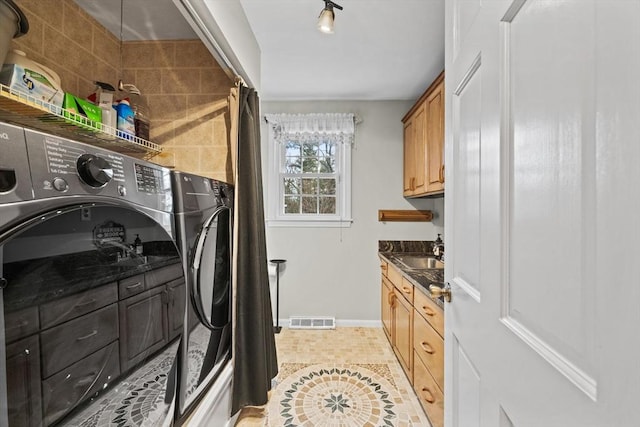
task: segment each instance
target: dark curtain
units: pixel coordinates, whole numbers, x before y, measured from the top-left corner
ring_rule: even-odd
[[[245,406],[260,406],[266,404],[268,399],[267,393],[271,388],[271,381],[278,373],[267,263],[261,165],[259,99],[255,90],[241,86],[239,95],[238,146],[236,189],[236,221],[234,226],[237,231],[236,238],[236,267],[235,271],[236,289],[234,345],[234,374],[232,390],[232,415]]]

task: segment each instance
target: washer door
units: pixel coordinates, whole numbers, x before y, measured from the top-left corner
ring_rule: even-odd
[[[102,425],[155,426],[173,418],[178,346],[182,331],[185,308],[186,285],[179,254],[172,238],[166,231],[172,215],[157,212],[151,217],[129,207],[93,203],[89,205],[64,207],[46,212],[0,237],[1,273],[3,288],[0,294],[0,320],[4,320],[4,334],[0,342],[4,355],[0,369],[0,389],[7,387],[0,403],[0,425],[13,427],[59,425]],[[137,249],[131,246],[138,240],[142,243]]]
[[[202,226],[195,242],[190,270],[191,274],[190,293],[191,305],[188,314],[188,345],[187,352],[188,368],[180,403],[182,415],[199,398],[215,378],[230,355],[231,331],[231,221],[231,210],[227,207],[221,206],[215,210]]]
[[[230,321],[229,314],[231,279],[231,249],[230,208],[220,206],[204,224],[196,244],[193,263],[192,300],[201,323],[211,330],[224,327]]]

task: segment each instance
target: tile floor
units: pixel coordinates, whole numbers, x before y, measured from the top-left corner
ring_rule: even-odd
[[[338,328],[334,330],[298,330],[284,329],[276,337],[276,342],[280,371],[277,378],[278,384],[270,394],[269,404],[259,408],[244,408],[236,424],[237,427],[258,427],[295,426],[317,427],[321,426],[354,427],[386,425],[396,427],[420,426],[429,427],[429,423],[381,328]]]

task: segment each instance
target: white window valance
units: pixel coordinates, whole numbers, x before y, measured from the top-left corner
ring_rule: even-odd
[[[274,132],[274,137],[277,142],[281,143],[288,139],[294,139],[302,142],[306,141],[315,140],[319,137],[334,142],[352,144],[354,140],[355,130],[355,115],[352,113],[314,113],[312,114],[269,114],[265,115],[267,122],[271,125]]]

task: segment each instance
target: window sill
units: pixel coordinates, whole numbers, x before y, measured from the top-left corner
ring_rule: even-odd
[[[319,219],[304,219],[268,219],[266,223],[268,227],[313,228],[350,228],[353,221],[352,219],[337,219],[333,220]]]

